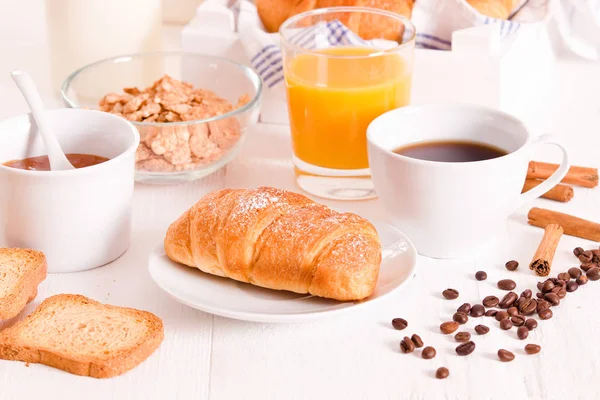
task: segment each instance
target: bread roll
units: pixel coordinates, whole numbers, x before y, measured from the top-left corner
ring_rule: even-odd
[[[466,0],[475,10],[484,15],[493,18],[506,20],[509,17],[511,10],[506,6],[512,2],[509,0]]]
[[[164,242],[165,254],[173,261],[213,274],[271,289],[284,290],[344,301],[359,300],[372,295],[377,281],[382,255],[378,234],[370,222],[354,214],[336,212],[299,194],[268,187],[262,187],[255,189],[223,190],[211,193],[195,204],[168,228]]]
[[[414,0],[299,0],[256,0],[256,6],[262,22],[268,32],[277,32],[284,21],[293,16],[306,11],[330,7],[347,6],[356,6],[369,7],[391,11],[407,18],[411,17]],[[400,30],[397,23],[381,17],[355,14],[350,21],[340,20],[350,29],[360,35],[363,39],[384,38],[392,40],[396,39]]]

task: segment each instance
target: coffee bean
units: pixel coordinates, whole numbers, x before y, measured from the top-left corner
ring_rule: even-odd
[[[525,299],[525,301],[520,304],[519,308],[520,312],[524,315],[531,315],[536,311],[537,307],[537,301],[534,299]]]
[[[495,319],[498,321],[501,321],[510,317],[510,316],[507,311],[505,311],[501,310],[503,311],[497,311],[499,312],[495,315]]]
[[[587,273],[590,269],[597,267],[597,264],[591,263],[585,263],[580,265],[580,269]]]
[[[514,306],[520,309],[523,303],[529,299],[523,297],[519,297],[515,303],[514,302]]]
[[[523,298],[527,298],[528,299],[532,297],[532,293],[531,289],[526,289],[521,293],[521,297]]]
[[[424,348],[422,352],[422,358],[425,359],[431,359],[435,357],[436,355],[436,351],[434,347],[428,346]]]
[[[582,252],[578,257],[581,262],[583,263],[587,263],[591,262],[593,258],[593,253],[589,250],[585,250],[587,251]]]
[[[510,307],[507,311],[510,317],[511,316],[515,316],[519,314],[517,307],[512,306],[514,307]]]
[[[407,321],[405,319],[401,318],[394,318],[392,321],[392,323],[393,327],[397,330],[401,330],[405,329],[408,325]]]
[[[543,289],[544,282],[538,282],[537,285],[537,289],[540,291],[542,291],[542,287]]]
[[[531,331],[531,330],[535,329],[538,325],[537,321],[535,319],[531,318],[526,320],[524,326],[528,328],[527,329]]]
[[[488,309],[484,315],[488,317],[495,317],[498,312],[498,310],[492,309],[489,310]]]
[[[460,345],[455,349],[456,353],[460,356],[465,356],[470,354],[474,351],[476,346],[474,342],[470,341],[467,342]]]
[[[525,319],[523,316],[517,315],[511,317],[511,322],[512,322],[514,326],[520,327],[524,325],[525,321]]]
[[[462,325],[463,324],[465,324],[468,320],[468,315],[462,312],[456,312],[453,316],[453,321],[454,321]]]
[[[461,342],[463,343],[469,341],[471,338],[471,336],[469,332],[460,332],[455,335],[455,339],[457,342]]]
[[[505,295],[502,299],[499,304],[499,307],[502,308],[506,309],[510,307],[514,304],[518,297],[516,293],[514,292],[509,292],[509,293]]]
[[[462,312],[466,314],[467,314],[470,312],[471,306],[469,303],[463,303],[457,310],[457,312]]]
[[[536,310],[538,314],[542,311],[551,307],[551,305],[548,301],[539,299],[537,302],[537,308]]]
[[[596,263],[600,262],[600,250],[596,249],[592,249],[591,251],[593,255],[593,257],[592,261]]]
[[[448,369],[444,367],[441,367],[437,369],[436,374],[436,378],[439,379],[444,379],[448,377],[449,375],[449,371]]]
[[[576,279],[576,283],[581,286],[587,284],[588,280],[588,277],[585,275],[581,275]]]
[[[450,288],[445,290],[442,293],[443,297],[449,300],[453,300],[459,297],[459,292],[455,289]]]
[[[488,308],[495,307],[499,304],[499,300],[498,297],[494,296],[488,296],[484,298],[482,302],[483,305]]]
[[[536,354],[540,352],[541,348],[539,345],[535,344],[527,344],[525,347],[525,352],[529,355],[531,355]]]
[[[511,320],[507,318],[508,319],[502,319],[504,320],[500,321],[500,328],[503,330],[510,330],[513,326],[513,324]]]
[[[481,281],[486,280],[487,278],[487,273],[484,271],[479,271],[475,274],[476,280]]]
[[[557,295],[558,297],[558,294],[561,289],[561,287],[560,286],[556,286],[549,292],[547,293],[552,293]]]
[[[546,280],[541,289],[542,293],[546,293],[549,292],[555,288],[555,286],[553,282],[549,280]]]
[[[575,281],[571,281],[567,284],[566,291],[569,292],[573,292],[577,290],[579,286],[577,282]]]
[[[509,261],[505,264],[505,268],[510,271],[514,271],[518,268],[519,264],[517,261],[513,260],[510,261]]]
[[[513,280],[509,279],[505,279],[498,281],[497,286],[497,287],[502,290],[508,291],[512,290],[516,288],[516,284]]]
[[[485,307],[480,304],[476,304],[471,307],[470,315],[473,317],[480,317],[484,315],[485,313]]]
[[[543,293],[539,292],[538,293],[537,291],[536,296],[538,299],[543,299]]]
[[[412,340],[408,337],[404,337],[404,338],[400,343],[400,348],[402,353],[411,353],[415,350],[415,345]]]
[[[558,279],[564,281],[564,282],[568,282],[571,278],[571,276],[568,272],[564,272],[559,274],[558,275]]]
[[[547,308],[538,313],[539,318],[543,320],[547,320],[551,318],[552,318],[553,314],[551,309]]]
[[[580,269],[576,267],[573,267],[568,270],[568,273],[572,279],[575,279],[581,275],[581,271]]]
[[[566,281],[562,280],[563,279],[558,279],[556,283],[555,284],[555,285],[560,288],[559,289],[566,286]]]
[[[520,326],[517,330],[517,335],[519,339],[523,340],[527,338],[529,334],[529,330],[528,328],[524,326]]]
[[[586,273],[588,279],[592,281],[596,281],[600,279],[600,268],[596,267],[592,268]]]
[[[449,322],[445,322],[440,325],[440,331],[445,334],[450,334],[454,332],[458,329],[459,325],[459,323],[455,321],[447,321]]]
[[[508,362],[513,361],[515,357],[513,353],[509,351],[504,349],[500,349],[499,351],[498,349],[498,356],[501,362]]]
[[[411,337],[412,342],[415,344],[415,347],[419,348],[423,347],[424,344],[420,336],[416,334],[413,334]]]
[[[552,306],[558,306],[560,303],[560,299],[558,295],[554,293],[547,293],[544,295],[544,299],[549,302]]]
[[[576,247],[573,251],[573,253],[576,257],[580,257],[578,256],[581,255],[584,251],[584,249],[580,247]]]
[[[566,286],[565,287],[561,287],[559,291],[556,293],[559,298],[560,299],[564,299],[566,297],[567,293]]]
[[[480,335],[484,335],[488,333],[489,331],[489,327],[480,324],[480,325],[475,326],[474,330],[475,330],[476,333]]]

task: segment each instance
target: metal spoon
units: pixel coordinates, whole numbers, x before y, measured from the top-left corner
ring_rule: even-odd
[[[51,170],[69,170],[75,168],[68,160],[61,148],[54,133],[49,124],[46,117],[44,107],[35,84],[29,74],[25,72],[16,70],[11,73],[12,78],[18,87],[29,106],[38,128],[38,132],[41,134],[48,156]]]

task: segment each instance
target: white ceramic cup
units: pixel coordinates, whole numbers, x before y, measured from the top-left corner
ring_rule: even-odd
[[[23,170],[0,165],[0,246],[31,248],[44,252],[47,258],[49,273],[82,271],[104,265],[116,259],[126,251],[130,244],[132,217],[132,202],[135,168],[135,153],[140,140],[138,132],[132,124],[124,119],[104,112],[82,109],[60,109],[47,112],[49,123],[53,127],[64,153],[85,153],[110,158],[106,162],[93,166],[69,171],[35,171]],[[0,122],[0,164],[13,160],[43,155],[47,154],[30,113],[5,120]]]
[[[436,258],[459,258],[468,256],[486,244],[505,228],[507,218],[516,208],[542,195],[558,183],[568,173],[569,165],[566,151],[550,134],[534,138],[521,121],[503,112],[474,105],[460,104],[440,105],[410,106],[390,111],[376,118],[368,127],[367,134],[370,172],[376,192],[390,216],[392,223],[408,235],[420,254]],[[440,140],[463,140],[493,145],[509,153],[494,159],[472,162],[439,162],[420,160],[396,154],[392,151],[408,144]],[[533,145],[551,143],[561,149],[563,156],[561,166],[552,176],[530,191],[521,194]]]

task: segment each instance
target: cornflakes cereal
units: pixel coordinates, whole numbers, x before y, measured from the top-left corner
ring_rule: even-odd
[[[157,172],[170,172],[194,169],[218,159],[239,140],[241,133],[239,121],[234,117],[207,123],[157,126],[137,125],[141,141],[136,153],[136,169]],[[150,87],[142,89],[134,87],[124,88],[122,94],[108,93],[99,102],[100,110],[115,114],[134,122],[170,123],[199,120],[213,117],[230,112],[248,103],[251,99],[248,93],[240,97],[236,106],[206,89],[195,88],[189,83],[180,81],[165,75]]]

